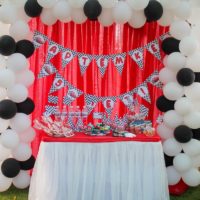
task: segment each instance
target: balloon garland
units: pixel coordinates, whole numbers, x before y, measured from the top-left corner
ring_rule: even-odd
[[[173,0],[174,1],[164,0],[128,0],[124,1],[112,0],[70,0],[66,1],[60,0],[18,0],[14,1],[6,1],[0,8],[0,20],[4,23],[11,24],[9,32],[11,34],[0,37],[0,130],[1,134],[0,151],[0,160],[2,163],[0,173],[0,192],[7,190],[12,183],[17,187],[22,189],[28,186],[30,181],[30,177],[26,171],[32,169],[34,165],[35,159],[32,155],[30,146],[28,145],[34,138],[35,132],[31,126],[31,121],[28,115],[32,113],[35,107],[33,100],[28,97],[28,88],[34,81],[34,75],[29,69],[29,61],[27,60],[34,52],[34,48],[33,43],[29,40],[30,32],[28,22],[31,18],[40,17],[41,21],[46,25],[52,25],[58,21],[66,23],[72,20],[78,24],[84,23],[87,19],[92,20],[98,20],[104,27],[117,23],[123,24],[128,22],[129,25],[134,28],[141,28],[147,22],[157,21],[160,26],[170,26],[170,31],[171,37],[165,39],[162,44],[162,48],[166,55],[164,61],[165,67],[160,72],[159,76],[164,85],[163,91],[164,95],[158,98],[156,105],[160,111],[165,112],[163,120],[164,122],[157,127],[157,131],[163,140],[163,146],[165,157],[169,185],[178,185],[183,180],[185,184],[192,186],[196,186],[200,184],[200,174],[197,169],[200,165],[199,157],[200,147],[200,106],[199,102],[200,98],[200,54],[198,53],[197,42],[191,35],[191,27],[186,20],[190,17],[192,9],[189,1]]]

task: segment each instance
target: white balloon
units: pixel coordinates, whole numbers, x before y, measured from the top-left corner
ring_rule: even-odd
[[[18,103],[22,102],[26,100],[28,96],[28,90],[24,85],[20,84],[15,84],[13,87],[9,88],[7,94],[8,92],[8,97],[13,101],[17,103]]]
[[[6,61],[4,57],[5,56],[0,55],[0,69],[2,69],[6,67]]]
[[[38,4],[39,4],[44,8],[50,8],[54,6],[56,4],[57,0],[37,0]]]
[[[185,153],[186,154],[190,156],[196,156],[200,154],[200,141],[199,141],[195,139],[191,139],[189,142],[185,143],[183,143],[181,144],[183,149]]]
[[[170,69],[166,67],[162,69],[161,69],[159,73],[159,77],[160,81],[164,84],[166,84],[170,82],[175,82],[176,80],[176,73],[175,75],[174,71],[170,70]]]
[[[107,27],[108,26],[112,25],[114,20],[113,21],[112,10],[108,8],[104,8],[103,10],[102,8],[102,11],[99,17],[98,18],[99,21],[102,25]]]
[[[174,156],[178,155],[182,150],[182,146],[181,148],[180,142],[179,144],[175,139],[176,138],[170,138],[166,140],[163,142],[163,150],[166,155],[170,156]]]
[[[175,185],[180,181],[181,177],[181,176],[176,170],[173,166],[170,166],[166,168],[167,172],[168,184],[171,185]]]
[[[34,139],[36,134],[35,130],[31,127],[29,128],[23,132],[19,134],[20,142],[27,143],[32,142]]]
[[[195,112],[192,112],[184,117],[184,124],[189,127],[193,129],[197,129],[200,128],[200,112],[199,112],[193,111]]]
[[[19,143],[19,137],[17,133],[14,130],[8,129],[4,131],[1,136],[1,143],[4,147],[9,149],[13,149],[17,147]]]
[[[195,54],[193,53],[197,50],[198,44],[197,46],[198,42],[199,41],[197,41],[191,36],[186,36],[188,37],[184,37],[180,42],[179,47],[181,53],[186,56],[191,56],[189,55]]]
[[[41,14],[40,17],[41,20],[43,24],[50,26],[56,23],[57,21],[56,17],[51,13],[53,12],[52,9],[45,8],[47,9],[43,9]]]
[[[115,6],[113,9],[113,17],[115,22],[121,24],[123,24],[127,22],[131,19],[132,11],[130,7],[127,3],[123,1],[119,1]]]
[[[190,19],[188,18],[191,16],[192,10],[191,3],[188,1],[181,1],[181,4],[176,8],[178,9],[174,10],[176,16],[181,19],[184,20]]]
[[[128,21],[129,25],[133,27],[134,28],[140,28],[145,25],[146,21],[146,18],[143,11],[133,11],[132,14],[131,19]]]
[[[187,97],[183,97],[179,99],[175,102],[175,109],[177,113],[183,116],[188,114],[189,113],[193,110],[193,105],[191,101]]]
[[[8,88],[12,87],[15,83],[15,75],[13,71],[9,69],[1,69],[0,72],[0,86],[3,87]]]
[[[189,56],[186,60],[186,67],[191,69],[195,72],[200,72],[200,53],[198,52],[195,53]]]
[[[5,88],[1,87],[0,88],[0,101],[5,99],[7,96],[7,90]]]
[[[9,24],[13,24],[11,23],[15,22],[15,20],[17,16],[17,10],[12,4],[8,3],[3,3],[0,8],[0,20],[4,23]]]
[[[21,20],[25,22],[29,22],[31,20],[31,16],[30,18],[26,13],[24,9],[24,5],[23,7],[18,7],[17,12],[17,16],[15,20],[15,22]]]
[[[12,183],[12,179],[10,178],[5,177],[2,173],[0,169],[0,192],[4,192],[9,189]]]
[[[167,58],[167,62],[166,60],[167,64],[166,62],[168,68],[176,72],[180,70],[180,69],[185,67],[186,61],[185,55],[184,57],[181,53],[177,52],[173,52],[175,53],[171,53]]]
[[[183,96],[184,92],[184,88],[176,82],[170,82],[166,84],[163,88],[163,90],[164,96],[168,99],[174,101],[172,100],[177,100],[181,98]]]
[[[174,135],[174,129],[172,129],[168,127],[163,123],[159,125],[158,124],[157,131],[157,132],[161,138],[165,140],[173,137]]]
[[[18,175],[14,178],[13,179],[13,184],[16,188],[20,189],[24,189],[28,187],[29,186],[31,177],[30,176],[27,171],[25,171],[21,170]]]
[[[128,4],[133,8],[131,9],[138,10],[144,10],[144,8],[146,8],[149,2],[149,0],[127,0]]]
[[[184,92],[187,97],[195,101],[196,100],[200,100],[200,92],[199,94],[200,88],[200,83],[196,82],[193,83],[193,84],[189,86],[184,88]]]
[[[24,7],[25,4],[27,0],[14,0],[16,1],[12,1],[12,5],[13,4],[18,7]]]
[[[25,22],[21,20],[20,20],[18,21],[17,21],[13,24],[10,26],[10,30],[9,31],[11,36],[17,41],[25,39],[27,39],[30,33],[30,29],[28,24]]]
[[[87,0],[68,0],[70,5],[74,8],[83,8],[84,5]],[[108,0],[112,2],[114,0]]]
[[[28,87],[32,85],[35,79],[35,76],[33,72],[29,70],[23,70],[25,71],[20,71],[20,73],[16,73],[15,76],[16,74],[16,83],[18,83],[24,85],[26,87]]]
[[[83,10],[83,9],[78,8],[74,8],[71,13],[71,17],[73,21],[77,24],[81,24],[84,23],[87,19],[87,18],[84,13]]]
[[[99,2],[103,8],[113,8],[116,4],[118,1],[116,0],[108,0],[110,1],[106,0],[99,0]],[[72,1],[74,0],[70,0]]]
[[[165,9],[164,8],[162,17],[158,20],[158,24],[162,26],[168,26],[173,22],[174,18],[173,12],[169,10]]]
[[[199,111],[200,113],[200,101],[198,100],[194,100],[196,101],[192,100],[193,107],[195,111]]]
[[[183,153],[178,154],[173,160],[173,163],[174,167],[177,171],[181,173],[186,171],[190,169],[192,165],[192,161],[190,157],[187,155]]]
[[[7,63],[7,67],[12,70],[16,72],[19,71],[27,69],[29,65],[29,63],[25,56],[19,53],[16,53],[12,54],[12,55],[8,57]]]
[[[180,0],[160,0],[160,1],[162,5],[165,9],[172,10],[177,9],[177,8],[180,4]]]
[[[11,152],[10,149],[6,148],[1,144],[0,145],[0,162],[4,161],[6,159],[10,156]]]
[[[184,182],[188,185],[192,187],[195,187],[199,185],[200,183],[200,171],[199,173],[198,169],[193,168],[191,169],[183,174],[182,173],[182,178]]]
[[[169,110],[171,111],[167,111],[164,115],[163,120],[166,125],[171,128],[176,128],[178,126],[182,125],[183,121],[183,118],[174,110]]]
[[[192,166],[195,168],[199,168],[200,166],[200,155],[199,154],[196,156],[192,157]]]
[[[13,117],[10,121],[10,125],[12,129],[18,132],[22,132],[29,128],[31,125],[31,121],[29,116],[25,114],[21,113],[17,113],[14,118]]]
[[[71,16],[71,8],[68,2],[64,1],[58,1],[54,7],[53,9],[53,13],[55,17],[61,21],[65,21],[67,19]]]
[[[7,129],[9,125],[10,120],[9,122],[9,120],[5,120],[1,118],[0,119],[0,133],[1,133]]]
[[[13,157],[17,160],[20,161],[24,161],[28,160],[31,156],[32,155],[32,151],[29,145],[28,144],[20,143],[17,148],[15,148],[12,152]]]
[[[170,28],[170,32],[173,37],[180,40],[184,38],[185,37],[190,35],[191,31],[190,25],[185,21],[177,20],[178,21],[174,21],[171,25]]]

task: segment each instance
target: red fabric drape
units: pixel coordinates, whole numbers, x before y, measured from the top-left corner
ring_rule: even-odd
[[[100,55],[113,54],[127,52],[131,50],[145,45],[167,31],[167,29],[160,27],[155,23],[146,24],[142,29],[134,29],[127,24],[123,25],[118,25],[114,24],[106,29],[97,22],[88,21],[80,26],[72,22],[65,24],[58,22],[53,26],[49,27],[42,24],[37,18],[31,22],[31,27],[33,31],[36,30],[46,35],[54,41],[65,47],[82,53]],[[142,71],[133,60],[127,55],[124,68],[122,75],[121,76],[111,61],[103,78],[102,77],[94,60],[89,66],[85,74],[82,77],[77,57],[72,60],[63,71],[61,64],[61,54],[59,54],[50,61],[59,69],[59,73],[65,77],[70,83],[85,93],[100,96],[112,96],[119,95],[131,90],[140,84],[151,74],[156,70],[158,70],[163,66],[161,62],[148,52],[144,50],[144,68]],[[33,114],[33,119],[40,117],[44,111],[44,108],[47,103],[48,94],[55,75],[51,75],[51,76],[36,80],[31,90],[31,94],[35,102],[36,106],[35,112]],[[139,102],[150,109],[149,117],[154,123],[158,113],[155,105],[155,101],[161,90],[150,84],[148,86],[152,103],[150,104],[137,95],[133,95]],[[37,50],[31,60],[31,68],[37,76],[44,62],[47,55],[47,43]],[[117,100],[114,111],[122,115],[128,110],[121,101]],[[37,137],[33,143],[33,151],[36,155],[41,139],[41,135],[38,131]],[[59,106],[62,107],[62,97],[67,93],[67,87],[57,92],[54,94],[59,96]],[[78,105],[83,108],[84,102],[84,97],[82,94],[72,105]],[[104,112],[103,104],[99,103],[93,111]]]

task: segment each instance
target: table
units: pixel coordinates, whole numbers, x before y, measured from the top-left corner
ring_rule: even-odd
[[[169,194],[165,167],[161,143],[158,137],[149,138],[144,136],[140,136],[136,138],[114,138],[110,136],[102,137],[98,137],[86,136],[80,133],[72,138],[56,138],[45,137],[41,143],[35,167],[34,168],[29,193],[29,200],[169,200]]]

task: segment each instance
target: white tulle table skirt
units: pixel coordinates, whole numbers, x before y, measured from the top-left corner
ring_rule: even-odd
[[[56,142],[50,143],[46,142],[42,142],[40,148],[35,167],[33,173],[29,193],[29,200],[169,200],[169,196],[166,173],[161,142],[125,142],[103,143],[62,143]]]

